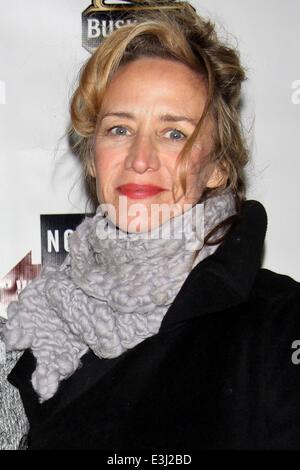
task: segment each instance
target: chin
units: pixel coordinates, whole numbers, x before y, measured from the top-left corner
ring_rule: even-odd
[[[125,232],[132,233],[136,233],[149,232],[177,215],[181,213],[181,209],[180,204],[175,204],[171,201],[160,201],[159,198],[132,199],[118,194],[118,196],[105,202],[102,200],[101,204],[103,208],[103,212],[107,212],[107,216],[112,222],[112,223]]]
[[[120,221],[117,226],[122,230],[131,233],[144,233],[149,231],[153,229],[153,227],[151,227],[151,220],[136,216],[137,217],[131,217],[121,216]]]

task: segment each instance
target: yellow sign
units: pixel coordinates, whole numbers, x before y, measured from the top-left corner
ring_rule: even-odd
[[[85,11],[104,11],[129,10],[127,11],[134,10],[147,10],[168,9],[179,8],[180,3],[175,0],[170,0],[167,2],[161,2],[157,1],[155,5],[148,5],[145,1],[141,0],[129,1],[113,2],[108,4],[105,0],[93,0],[92,5]]]

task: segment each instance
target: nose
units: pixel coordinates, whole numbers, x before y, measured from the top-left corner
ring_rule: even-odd
[[[158,153],[156,148],[152,141],[151,136],[143,135],[137,135],[133,141],[129,149],[125,162],[125,169],[132,169],[138,173],[143,173],[150,169],[155,170],[159,169],[160,165]]]

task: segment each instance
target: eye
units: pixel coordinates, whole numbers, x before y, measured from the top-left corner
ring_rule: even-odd
[[[126,127],[122,126],[115,126],[108,129],[107,133],[110,133],[117,136],[123,136],[127,135],[128,129]]]
[[[182,140],[186,138],[186,135],[182,132],[177,129],[172,129],[167,132],[167,134],[169,133],[171,140]]]

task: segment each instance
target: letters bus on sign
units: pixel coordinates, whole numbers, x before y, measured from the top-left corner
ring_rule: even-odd
[[[134,13],[139,12],[162,9],[169,10],[177,9],[182,7],[182,3],[170,0],[169,2],[160,2],[159,0],[153,5],[147,5],[142,1],[114,2],[109,3],[104,0],[94,0],[92,4],[82,13],[82,46],[91,53],[98,47],[102,40],[115,30],[125,24],[134,22]]]

